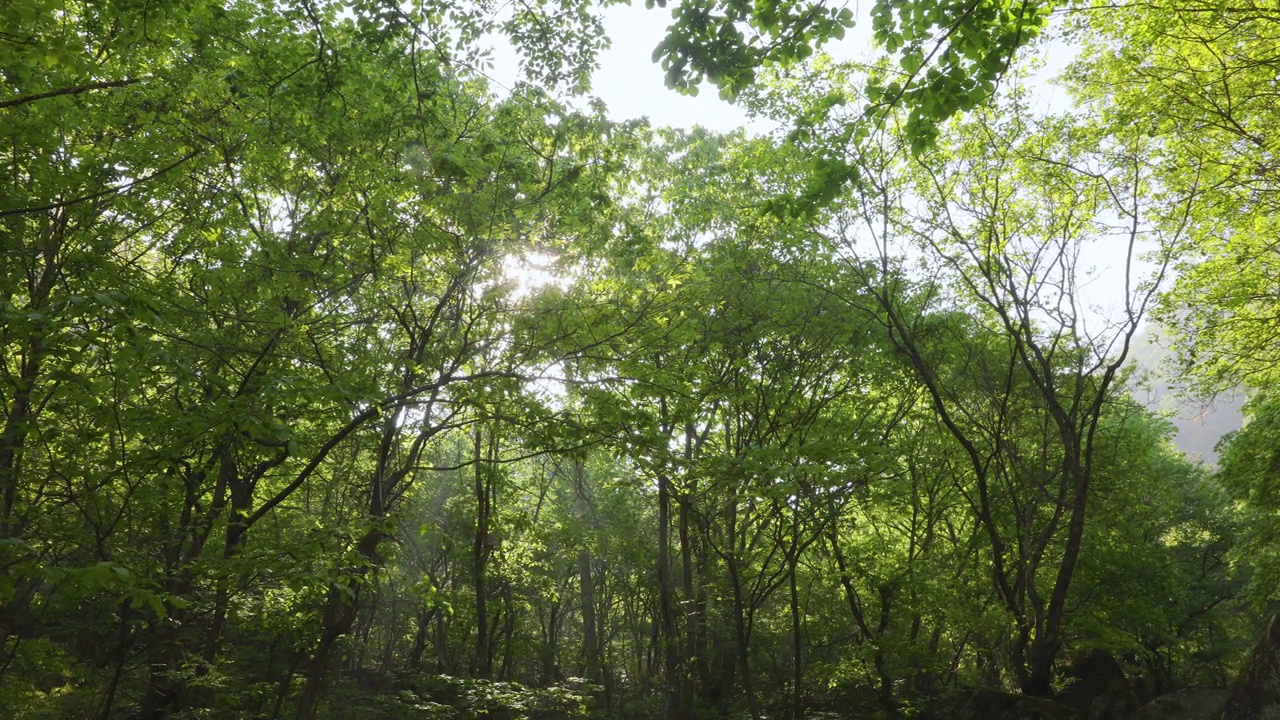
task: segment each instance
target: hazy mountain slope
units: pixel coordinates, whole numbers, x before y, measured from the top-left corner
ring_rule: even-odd
[[[1165,414],[1176,427],[1177,433],[1174,440],[1176,447],[1190,457],[1198,457],[1213,465],[1217,459],[1216,444],[1223,435],[1240,427],[1243,419],[1241,409],[1243,394],[1224,395],[1211,400],[1205,400],[1188,397],[1185,391],[1185,385],[1176,375],[1178,369],[1172,366],[1173,352],[1168,338],[1159,326],[1153,324],[1144,329],[1136,340],[1131,355],[1131,360],[1145,377],[1143,388],[1134,394],[1144,400],[1150,409]]]

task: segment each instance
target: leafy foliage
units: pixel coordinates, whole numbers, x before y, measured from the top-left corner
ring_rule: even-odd
[[[528,2],[501,14],[490,4],[351,2],[14,2],[0,8],[0,157],[0,704],[18,718],[670,717],[800,715],[823,703],[890,717],[922,713],[941,692],[973,686],[1051,694],[1071,654],[1110,651],[1153,691],[1224,678],[1255,611],[1275,601],[1274,400],[1260,392],[1216,472],[1190,464],[1168,445],[1166,425],[1136,406],[1123,361],[1172,264],[1184,263],[1167,305],[1193,300],[1186,339],[1209,383],[1270,378],[1269,169],[1266,20],[1127,8],[1090,13],[1100,51],[1080,61],[1113,82],[1137,63],[1142,82],[1076,86],[1094,117],[1036,115],[1019,87],[992,95],[1013,54],[1035,38],[1051,5],[920,3],[876,6],[873,32],[894,60],[868,69],[807,56],[850,26],[849,10],[804,3],[682,3],[661,55],[672,83],[690,92],[705,78],[768,116],[801,119],[785,137],[685,132],[606,120],[601,107],[560,97],[585,87],[603,39],[593,3]],[[1089,248],[1124,237],[1126,270],[1118,312],[1096,316],[1083,267]],[[498,97],[475,72],[495,31],[520,45],[531,82]],[[1224,34],[1190,41],[1181,29],[1205,26]],[[544,267],[543,284],[518,267]]]
[[[907,118],[903,132],[912,152],[920,153],[931,147],[944,120],[980,105],[994,97],[996,84],[1009,68],[1017,52],[1038,38],[1057,3],[960,0],[903,3],[875,2],[870,11],[872,38],[895,62],[866,78],[864,111],[857,124],[880,124],[896,108],[906,108]],[[822,2],[711,2],[701,0],[678,3],[672,11],[674,22],[653,57],[661,62],[669,86],[694,95],[704,79],[719,87],[722,98],[736,98],[756,82],[759,68],[772,66],[789,67],[809,58],[827,42],[841,40],[854,24],[854,11]]]

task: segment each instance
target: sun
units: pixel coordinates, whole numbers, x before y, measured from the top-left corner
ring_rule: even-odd
[[[502,276],[505,281],[512,283],[511,298],[517,301],[526,299],[535,293],[550,286],[567,289],[572,279],[562,275],[557,267],[559,258],[556,254],[544,251],[527,251],[506,256],[502,262]]]

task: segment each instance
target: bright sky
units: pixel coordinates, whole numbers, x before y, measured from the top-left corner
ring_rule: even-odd
[[[655,126],[693,127],[697,125],[724,133],[743,127],[760,132],[769,129],[767,125],[752,122],[740,108],[719,99],[715,88],[707,85],[698,96],[682,95],[666,87],[662,67],[652,61],[653,50],[665,35],[667,26],[672,23],[670,7],[646,9],[643,0],[632,0],[632,5],[615,5],[604,10],[605,33],[611,40],[611,47],[600,55],[600,66],[593,79],[592,94],[605,102],[611,119],[619,121],[647,116]],[[868,18],[860,22],[839,45],[827,46],[827,50],[841,58],[859,56],[870,48],[870,23]],[[510,87],[519,76],[516,55],[511,48],[498,45],[494,53],[494,69],[488,73],[500,85]],[[858,1],[854,0],[848,4],[857,11]]]
[[[594,77],[593,92],[605,102],[612,117],[619,120],[648,116],[654,125],[690,127],[696,124],[724,133],[746,125],[749,120],[741,109],[718,98],[714,88],[706,89],[697,96],[684,96],[666,87],[661,66],[651,61],[653,50],[665,34],[666,27],[671,24],[670,10],[659,8],[647,10],[641,0],[630,6],[614,6],[605,11],[606,32],[613,44],[600,58],[601,66]]]
[[[698,96],[682,95],[666,87],[661,66],[652,61],[653,50],[665,35],[667,26],[672,22],[670,7],[647,9],[643,0],[631,0],[632,5],[615,5],[604,10],[605,31],[612,46],[600,55],[600,67],[594,75],[592,94],[605,102],[612,119],[620,121],[646,116],[657,126],[692,127],[697,125],[724,133],[743,127],[749,130],[762,131],[769,129],[766,125],[751,121],[740,108],[719,99],[715,87],[706,86]],[[872,58],[870,10],[870,0],[849,0],[847,4],[854,11],[857,22],[843,40],[829,44],[822,49],[838,59],[868,59]],[[1036,83],[1036,95],[1047,109],[1063,109],[1068,103],[1064,90],[1049,82],[1074,55],[1073,49],[1060,43],[1052,43],[1041,52],[1046,59],[1044,68],[1037,76],[1045,81]],[[488,73],[500,86],[511,87],[519,76],[515,51],[499,40],[494,53],[494,69]]]

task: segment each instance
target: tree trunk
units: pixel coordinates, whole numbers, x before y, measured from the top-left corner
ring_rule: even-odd
[[[559,639],[560,605],[558,601],[552,601],[545,617],[542,622],[543,630],[543,641],[539,649],[541,670],[541,680],[544,685],[549,685],[559,681],[560,675],[557,665],[557,661],[559,653]]]
[[[705,666],[699,656],[699,642],[703,632],[694,587],[692,550],[689,524],[691,496],[696,492],[696,478],[686,471],[686,484],[679,498],[679,536],[681,561],[682,603],[685,638],[681,679],[681,713],[684,718],[692,717],[694,713],[695,683],[697,676],[694,670]],[[686,468],[692,467],[699,447],[695,425],[690,420],[684,426],[684,460]]]
[[[579,549],[577,560],[582,607],[583,652],[585,663],[585,677],[592,682],[599,682],[601,678],[600,659],[600,649],[597,637],[596,590],[592,569],[592,556],[585,545]],[[590,516],[590,505],[588,501],[583,462],[582,456],[577,456],[574,461],[574,478],[576,489],[576,513],[581,524],[585,526],[589,524]]]
[[[419,610],[416,616],[417,628],[407,664],[409,668],[417,670],[421,668],[422,658],[425,651],[427,635],[429,631],[432,611]]]
[[[36,421],[31,402],[33,392],[40,377],[44,358],[49,349],[45,345],[45,322],[34,321],[25,339],[18,378],[0,437],[0,540],[18,536],[19,530],[14,514],[21,474],[22,458],[27,438]],[[29,314],[38,314],[46,310],[61,270],[59,257],[70,222],[67,211],[64,207],[53,212],[44,230],[39,259],[42,265],[38,281],[28,286],[29,296],[23,311]],[[0,606],[0,648],[7,637],[7,617]]]
[[[584,548],[578,552],[578,565],[581,589],[583,638],[585,665],[585,677],[592,682],[597,682],[601,679],[599,649],[596,630],[596,595],[590,553]]]
[[[473,544],[473,582],[476,613],[476,638],[473,671],[476,677],[483,679],[488,678],[491,672],[491,656],[488,618],[486,576],[489,553],[489,504],[490,494],[482,460],[482,434],[478,424],[474,434],[474,495],[476,502],[476,526]]]
[[[314,720],[318,710],[320,697],[324,686],[332,653],[337,640],[350,631],[356,616],[355,603],[348,600],[343,590],[337,587],[331,587],[322,623],[322,634],[313,654],[312,663],[298,705],[296,714],[297,720]]]
[[[499,680],[505,681],[509,680],[509,674],[511,670],[513,659],[513,640],[516,618],[513,593],[509,582],[504,582],[502,597],[503,601],[503,627],[502,634],[503,650],[502,661],[499,672]]]
[[[900,714],[894,693],[893,679],[887,665],[887,658],[884,647],[891,616],[892,589],[887,585],[882,584],[878,589],[880,601],[880,611],[875,640],[875,649],[873,660],[879,680],[879,698],[883,713],[888,718],[897,718]]]
[[[331,583],[321,627],[321,634],[312,658],[312,663],[299,702],[296,715],[297,720],[314,720],[319,706],[320,696],[327,678],[328,670],[335,644],[344,635],[350,633],[357,616],[357,602],[367,568],[376,567],[378,563],[377,550],[385,535],[381,530],[375,529],[366,533],[357,544],[357,552],[363,560],[361,569],[351,573],[350,586],[346,588]]]
[[[745,601],[742,591],[740,573],[736,551],[730,551],[727,562],[732,589],[734,621],[738,669],[741,675],[741,685],[746,696],[751,717],[756,720],[760,719],[760,711],[754,689],[749,659],[749,634],[747,628]],[[729,544],[732,548],[735,541],[731,531]],[[736,514],[736,508],[730,511]]]
[[[399,626],[399,619],[398,596],[395,590],[394,578],[389,581],[390,605],[390,619],[388,625],[388,630],[382,656],[379,662],[379,673],[386,673],[390,671],[396,643],[397,634],[396,630]]]
[[[1022,689],[1026,694],[1038,697],[1052,697],[1053,666],[1062,644],[1062,625],[1065,615],[1069,589],[1082,547],[1086,515],[1086,503],[1090,482],[1090,471],[1082,465],[1079,453],[1080,440],[1074,433],[1064,430],[1063,443],[1067,450],[1063,463],[1065,475],[1073,480],[1071,514],[1068,521],[1066,541],[1048,606],[1042,623],[1037,622],[1037,632],[1029,650],[1027,661],[1027,680]]]
[[[674,593],[670,563],[670,515],[671,495],[668,476],[664,472],[658,476],[658,496],[659,508],[658,519],[659,541],[657,569],[659,591],[660,619],[664,662],[663,667],[663,679],[665,690],[665,717],[675,720],[686,720],[682,712],[679,652],[679,641],[675,624]]]
[[[694,668],[699,662],[698,644],[701,632],[701,625],[694,590],[691,544],[689,534],[689,506],[687,496],[680,500],[679,517],[679,538],[681,547],[683,602],[685,621],[684,665],[681,675],[681,711],[683,717],[691,717],[693,713],[694,689]]]
[[[130,600],[124,600],[120,606],[120,620],[118,625],[116,655],[112,677],[105,696],[101,720],[110,720],[112,708],[128,656],[133,644],[134,634],[131,630],[131,620],[132,612]]]
[[[803,677],[801,631],[802,623],[799,601],[796,575],[797,567],[797,557],[793,551],[790,558],[789,579],[792,644],[792,720],[800,720],[803,716]]]

